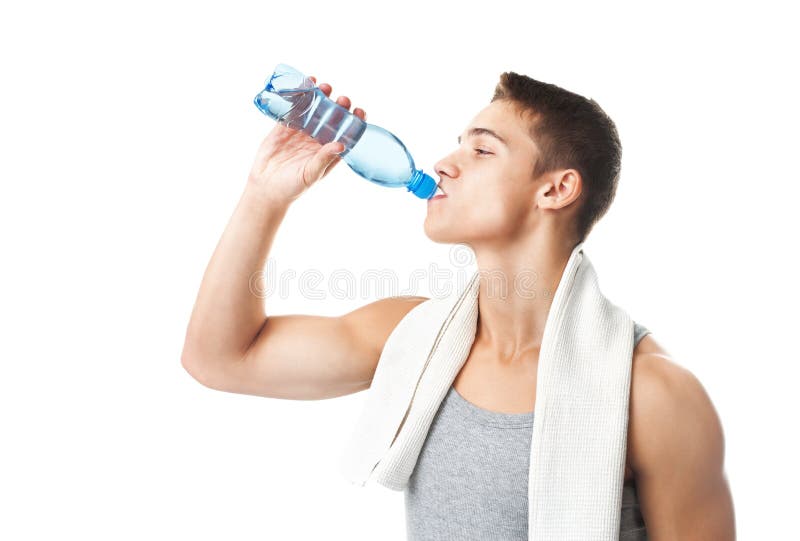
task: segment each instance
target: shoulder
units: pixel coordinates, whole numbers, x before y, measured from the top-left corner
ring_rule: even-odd
[[[379,356],[389,338],[397,329],[400,324],[414,309],[430,300],[426,297],[405,295],[383,298],[360,307],[340,317],[349,335],[359,337],[368,343],[367,347],[373,352],[373,356]]]
[[[692,372],[678,363],[651,335],[646,335],[634,351],[631,381],[630,411],[628,431],[628,461],[634,472],[642,512],[650,535],[659,538],[704,539],[734,539],[733,503],[724,468],[724,439],[721,421],[705,388]]]
[[[708,393],[695,374],[677,362],[672,355],[649,333],[639,343],[634,351],[632,366],[629,429],[632,468],[641,471],[663,464],[664,453],[677,452],[681,446],[699,445],[706,457],[695,456],[697,460],[721,459],[723,440],[721,423]]]

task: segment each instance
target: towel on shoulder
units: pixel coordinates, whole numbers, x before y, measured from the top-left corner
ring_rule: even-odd
[[[552,541],[618,540],[619,534],[619,513],[623,489],[634,325],[632,318],[602,295],[595,271],[580,242],[573,248],[558,285],[546,321],[539,357],[528,485],[529,540]],[[388,338],[380,358],[360,416],[340,459],[340,471],[348,481],[362,487],[370,480],[393,490],[405,489],[434,416],[471,350],[477,328],[479,276],[478,270],[464,288],[445,298],[432,298],[414,307],[398,324]]]

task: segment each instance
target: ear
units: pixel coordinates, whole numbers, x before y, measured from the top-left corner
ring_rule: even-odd
[[[537,203],[540,208],[551,209],[559,209],[567,206],[578,199],[582,191],[582,180],[579,172],[574,169],[567,169],[565,170],[554,171],[544,175],[544,181],[537,193]]]

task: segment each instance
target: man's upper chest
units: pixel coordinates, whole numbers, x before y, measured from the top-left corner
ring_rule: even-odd
[[[499,362],[491,357],[483,348],[473,347],[464,364],[454,379],[453,385],[462,398],[477,406],[490,411],[512,414],[532,412],[535,408],[539,352],[535,351],[508,362]],[[631,373],[631,392],[634,392],[634,386],[644,377],[641,363],[636,363],[637,357],[642,357],[656,347],[649,336],[645,336],[637,345],[633,353]],[[633,455],[634,450],[628,445],[624,481],[635,478],[635,473],[632,466],[636,461]],[[633,423],[628,423],[628,441],[631,441],[634,430],[646,430]]]

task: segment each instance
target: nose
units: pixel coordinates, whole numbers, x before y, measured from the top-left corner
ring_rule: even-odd
[[[458,169],[451,155],[443,158],[434,164],[434,170],[442,179],[446,176],[452,178],[456,178],[458,175]]]

